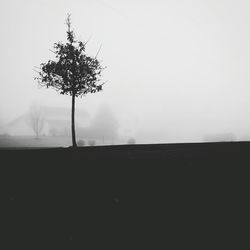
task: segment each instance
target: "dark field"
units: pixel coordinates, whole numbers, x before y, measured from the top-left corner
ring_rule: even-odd
[[[249,212],[249,185],[250,143],[246,142],[226,143],[182,144],[138,145],[85,147],[74,150],[68,148],[17,150],[0,150],[1,164],[0,172],[2,199],[1,225],[3,229],[2,238],[7,247],[0,249],[39,249],[143,249],[147,248],[152,249],[177,249],[196,248],[223,249],[229,246],[239,249],[249,235],[249,224],[247,220]]]

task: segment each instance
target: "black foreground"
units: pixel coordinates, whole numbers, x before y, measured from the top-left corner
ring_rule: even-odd
[[[225,143],[136,145],[93,147],[85,147],[74,150],[69,148],[0,150],[1,206],[1,225],[2,229],[1,242],[5,247],[0,249],[146,249],[170,249],[197,248],[224,249],[227,245],[239,249],[240,245],[245,245],[249,236],[249,224],[247,219],[249,213],[250,143],[246,142]]]

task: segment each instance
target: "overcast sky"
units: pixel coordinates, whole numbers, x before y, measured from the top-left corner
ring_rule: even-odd
[[[77,99],[77,106],[85,109],[90,113],[94,113],[99,106],[105,103],[112,109],[124,131],[135,135],[139,132],[148,136],[148,142],[199,141],[204,134],[219,133],[234,133],[237,137],[250,136],[250,1],[246,0],[98,0],[5,0],[1,5],[0,26],[1,30],[0,49],[1,55],[0,64],[1,68],[0,81],[0,122],[6,122],[25,112],[32,101],[36,100],[46,105],[67,107],[71,105],[70,97],[60,95],[53,90],[38,88],[38,84],[34,81],[34,67],[53,58],[53,54],[50,50],[55,42],[66,40],[66,29],[65,20],[68,12],[72,14],[72,26],[78,39],[85,41],[90,39],[86,49],[87,53],[94,56],[102,43],[102,48],[98,57],[107,68],[103,74],[103,80],[107,82],[102,92]]]

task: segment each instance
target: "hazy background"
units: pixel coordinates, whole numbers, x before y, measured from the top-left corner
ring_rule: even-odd
[[[51,89],[41,89],[33,79],[36,74],[33,67],[54,58],[53,53],[49,51],[55,42],[66,40],[66,29],[65,20],[68,12],[72,14],[72,25],[77,38],[86,41],[90,38],[86,51],[93,57],[102,43],[99,58],[107,68],[103,73],[103,81],[108,80],[102,92],[77,99],[77,109],[83,109],[94,116],[103,104],[109,108],[119,123],[119,136],[135,137],[138,143],[203,141],[204,137],[219,134],[233,134],[237,140],[246,140],[250,138],[250,10],[250,2],[246,0],[78,0],[14,0],[2,1],[0,20],[1,35],[0,44],[0,69],[0,127],[4,132],[8,123],[28,110],[31,103],[35,101],[47,106],[70,107],[72,99],[68,96],[63,96]]]

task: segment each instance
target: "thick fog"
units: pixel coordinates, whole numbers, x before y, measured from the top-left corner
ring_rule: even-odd
[[[116,131],[112,143],[120,142],[118,138],[135,138],[137,143],[212,141],[217,139],[246,140],[250,137],[250,2],[246,0],[91,0],[22,0],[9,0],[2,3],[0,21],[1,32],[0,47],[1,56],[0,65],[1,69],[0,80],[0,133],[8,133],[8,123],[27,113],[32,102],[39,102],[42,106],[70,108],[72,98],[58,94],[54,89],[41,89],[33,78],[36,76],[35,67],[55,57],[50,50],[55,42],[66,41],[66,28],[65,21],[67,13],[71,13],[72,25],[77,39],[88,41],[86,51],[89,55],[95,56],[101,44],[101,49],[98,58],[106,68],[102,76],[103,81],[107,81],[101,92],[77,99],[76,108],[89,114],[89,125],[97,119],[102,123],[102,118],[95,118],[103,105],[115,121],[111,126]]]

